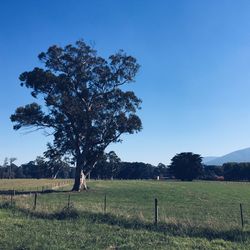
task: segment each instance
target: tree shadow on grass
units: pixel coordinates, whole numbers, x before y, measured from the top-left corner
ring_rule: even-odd
[[[233,228],[229,230],[216,230],[212,228],[205,227],[194,225],[178,222],[179,223],[167,222],[161,222],[156,225],[153,223],[145,222],[141,220],[137,219],[128,219],[123,217],[119,217],[111,214],[106,214],[96,213],[84,212],[84,215],[87,220],[92,223],[101,223],[111,225],[115,225],[126,229],[141,230],[146,230],[158,232],[169,236],[173,236],[196,237],[205,238],[209,240],[216,239],[222,239],[230,241],[242,241],[247,239],[250,235],[250,231],[243,231],[239,228]]]
[[[0,204],[0,209],[9,209],[13,214],[20,213],[25,216],[32,218],[42,219],[55,220],[62,220],[71,219],[71,220],[79,218],[80,214],[79,213],[72,205],[66,206],[61,210],[53,213],[49,213],[42,211],[36,211],[33,207],[33,209],[28,208],[20,207],[15,206],[15,203],[11,203],[7,201]]]
[[[155,232],[162,233],[169,236],[194,237],[205,238],[209,240],[217,239],[221,239],[234,242],[239,242],[247,240],[250,236],[250,232],[242,230],[236,227],[227,230],[219,229],[217,230],[213,228],[203,226],[199,226],[180,222],[176,223],[170,222],[161,222],[156,225],[152,223],[146,222],[139,219],[129,219],[122,216],[118,216],[108,213],[104,214],[84,211],[79,211],[75,209],[72,205],[64,208],[60,211],[52,213],[48,213],[29,209],[11,206],[7,203],[4,205],[0,205],[0,208],[11,209],[13,213],[19,212],[28,217],[33,218],[53,220],[74,220],[82,218],[90,223],[96,223],[109,225],[113,226],[117,226],[125,229],[154,231]]]

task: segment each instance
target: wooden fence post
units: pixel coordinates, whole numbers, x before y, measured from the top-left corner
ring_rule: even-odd
[[[240,202],[240,210],[241,220],[242,230],[244,226],[244,222],[243,213],[242,204]]]
[[[34,204],[33,209],[35,210],[36,209],[37,201],[37,193],[35,193],[34,200]]]
[[[104,213],[106,213],[106,195],[105,193],[104,200]]]
[[[158,201],[156,197],[155,199],[154,206],[155,204],[154,209],[155,207],[154,211],[155,209],[154,213],[155,217],[154,224],[157,225],[158,223]]]
[[[13,204],[13,193],[11,193],[11,207]]]
[[[68,196],[68,210],[70,206],[70,193]]]
[[[13,192],[11,194],[11,206],[13,206],[15,193],[15,190],[13,188]]]

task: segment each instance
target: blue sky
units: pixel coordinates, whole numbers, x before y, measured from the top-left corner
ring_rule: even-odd
[[[139,113],[143,123],[143,131],[136,135],[124,136],[124,141],[109,148],[116,151],[123,161],[140,161],[156,164],[160,162],[167,164],[176,153],[191,151],[205,156],[212,155],[218,156],[232,151],[250,146],[250,17],[250,1],[220,0],[157,0],[153,1],[141,0],[90,0],[65,0],[21,1],[1,0],[0,6],[0,165],[6,157],[17,157],[19,164],[34,159],[43,152],[49,139],[40,132],[26,134],[14,131],[9,118],[18,106],[27,104],[32,101],[27,89],[20,87],[18,78],[19,74],[40,65],[37,55],[54,44],[63,46],[82,38],[88,43],[94,44],[100,55],[105,57],[121,49],[138,58],[141,68],[135,83],[129,86],[143,100],[142,109]]]

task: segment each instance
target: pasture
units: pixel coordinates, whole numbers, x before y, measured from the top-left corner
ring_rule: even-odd
[[[216,182],[209,182],[139,181],[89,181],[89,191],[75,193],[69,192],[73,181],[67,180],[17,180],[0,180],[0,190],[19,190],[15,196],[2,192],[0,199],[0,249],[250,249],[250,183]],[[154,198],[158,198],[159,212],[158,225],[154,224]],[[240,202],[243,209],[244,226],[242,229],[240,210]],[[38,191],[36,208],[34,210],[34,194]],[[50,191],[43,190],[46,185]],[[106,213],[105,210],[105,196],[106,198]]]

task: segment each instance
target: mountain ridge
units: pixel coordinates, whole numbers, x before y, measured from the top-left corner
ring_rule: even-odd
[[[250,162],[250,147],[246,148],[234,151],[219,157],[204,157],[203,159],[203,163],[206,165],[223,165],[224,163],[231,162],[238,162],[236,163],[243,162]]]

